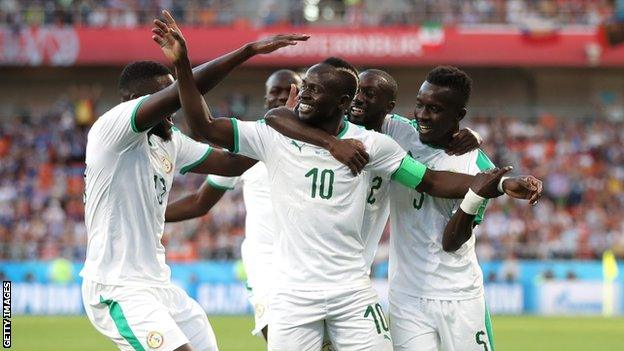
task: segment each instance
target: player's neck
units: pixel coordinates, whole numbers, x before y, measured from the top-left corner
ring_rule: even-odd
[[[378,118],[373,121],[365,126],[365,128],[369,130],[373,130],[377,132],[381,133],[384,120],[386,115],[385,114],[380,118]]]
[[[342,129],[344,121],[343,120],[342,116],[337,117],[339,118],[335,118],[321,122],[317,127],[321,129],[334,136],[339,134]]]
[[[425,144],[434,148],[442,149],[446,149],[448,145],[449,145],[453,138],[453,134],[456,132],[452,132],[445,136],[433,141],[430,141],[426,143]]]

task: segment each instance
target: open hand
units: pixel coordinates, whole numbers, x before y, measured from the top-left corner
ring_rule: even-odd
[[[524,176],[513,177],[506,179],[503,183],[503,189],[508,196],[515,198],[528,200],[531,205],[536,205],[542,195],[543,187],[542,181],[530,175]]]
[[[179,62],[184,59],[187,59],[187,49],[185,40],[180,29],[171,15],[168,11],[164,10],[162,12],[166,22],[156,19],[153,22],[155,26],[152,30],[152,38],[156,43],[160,45],[161,49],[167,58],[174,64]]]
[[[514,167],[509,166],[502,168],[495,168],[491,170],[484,172],[478,173],[469,187],[478,195],[485,198],[494,198],[503,194],[498,191],[498,185],[502,177]]]
[[[265,39],[264,39],[248,44],[250,49],[252,50],[253,54],[266,54],[271,53],[281,48],[288,46],[296,45],[299,41],[307,41],[310,37],[309,35],[295,34],[289,34],[287,35],[281,34]]]
[[[482,139],[478,133],[469,128],[465,128],[460,130],[454,134],[452,139],[446,148],[446,153],[450,155],[462,155],[473,150],[478,148],[482,144]]]
[[[288,98],[285,105],[288,109],[294,110],[297,104],[297,100],[298,90],[296,85],[295,84],[291,84]]]
[[[334,158],[348,167],[354,176],[360,173],[364,167],[369,161],[369,156],[362,142],[354,139],[337,139],[329,148],[330,153]]]

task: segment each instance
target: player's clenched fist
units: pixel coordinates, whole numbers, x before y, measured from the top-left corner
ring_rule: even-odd
[[[168,11],[164,10],[162,12],[165,22],[155,18],[154,23],[155,27],[152,30],[152,38],[161,48],[166,57],[174,64],[182,60],[187,60],[187,49],[185,40],[180,29],[171,15]]]

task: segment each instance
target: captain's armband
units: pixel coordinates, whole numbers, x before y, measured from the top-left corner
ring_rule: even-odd
[[[398,182],[403,185],[409,188],[414,189],[420,184],[422,180],[427,169],[425,165],[415,160],[407,154],[403,159],[398,169],[392,174],[391,179]]]

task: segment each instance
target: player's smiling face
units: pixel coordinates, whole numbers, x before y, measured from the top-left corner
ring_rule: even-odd
[[[420,138],[423,143],[432,144],[443,147],[452,139],[452,135],[459,129],[459,122],[465,116],[466,110],[459,94],[447,87],[438,86],[425,81],[422,85],[417,95],[414,116],[418,123],[418,127]]]
[[[335,69],[329,65],[319,64],[310,68],[307,72],[298,95],[298,102],[296,109],[300,119],[305,122],[313,125],[317,125],[337,114],[341,114],[345,111],[341,105],[342,96],[338,87],[337,79]]]
[[[394,107],[394,103],[388,91],[384,88],[384,84],[388,84],[383,77],[377,74],[369,72],[362,72],[359,77],[358,89],[356,94],[347,113],[349,120],[353,123],[364,126],[368,129],[372,129],[372,126],[379,125],[387,113],[389,113]]]

